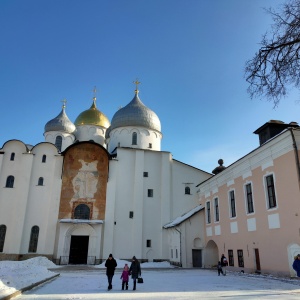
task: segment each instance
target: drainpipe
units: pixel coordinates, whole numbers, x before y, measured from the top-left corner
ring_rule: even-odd
[[[299,189],[300,187],[300,166],[298,150],[297,144],[295,138],[293,131],[293,129],[292,128],[288,129],[290,130],[293,142],[294,151],[295,155],[296,165],[297,165],[298,181]]]
[[[179,233],[180,237],[180,267],[182,267],[182,250],[181,247],[182,249],[181,238],[181,231],[177,230],[179,229],[173,228]]]

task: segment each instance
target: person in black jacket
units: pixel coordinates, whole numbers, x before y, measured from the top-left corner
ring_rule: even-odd
[[[139,261],[137,260],[135,256],[133,256],[131,265],[129,271],[132,277],[133,281],[133,290],[136,290],[136,281],[139,276],[141,276],[141,269]]]
[[[111,290],[112,288],[112,281],[114,274],[116,266],[117,268],[117,263],[115,259],[114,259],[112,254],[109,254],[109,256],[105,263],[106,270],[106,274],[108,279],[108,290]]]

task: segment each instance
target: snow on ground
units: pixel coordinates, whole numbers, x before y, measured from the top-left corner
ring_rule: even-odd
[[[86,266],[73,266],[63,267],[57,266],[43,256],[21,262],[5,261],[0,262],[0,298],[16,290],[60,273],[56,279],[35,288],[18,297],[21,300],[69,300],[120,299],[157,299],[161,300],[206,299],[210,300],[223,298],[232,299],[273,299],[296,300],[300,299],[300,280],[270,276],[243,274],[228,271],[227,276],[217,276],[217,271],[213,270],[173,268],[168,262],[156,263],[141,263],[144,284],[137,284],[137,291],[132,291],[132,280],[130,280],[128,291],[122,291],[120,275],[123,267],[127,261],[117,260],[118,268],[113,279],[113,287],[112,291],[107,291],[107,281],[104,264],[87,269]]]

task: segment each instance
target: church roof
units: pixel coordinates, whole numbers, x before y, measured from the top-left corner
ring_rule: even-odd
[[[64,103],[62,110],[58,116],[51,120],[47,122],[44,128],[44,132],[55,131],[60,131],[69,133],[73,133],[74,132],[76,128],[75,126],[69,119],[65,112],[65,105]]]
[[[130,126],[139,126],[158,131],[161,132],[161,124],[159,119],[157,115],[150,109],[143,104],[138,95],[138,90],[136,90],[135,95],[131,102],[124,107],[118,110],[114,115],[111,122],[111,126],[109,129],[109,131],[113,130],[114,128]]]
[[[75,125],[77,126],[84,125],[92,125],[101,126],[105,128],[107,128],[111,125],[108,119],[102,112],[97,109],[96,104],[96,99],[94,96],[92,106],[87,110],[86,110],[79,114],[75,121]]]

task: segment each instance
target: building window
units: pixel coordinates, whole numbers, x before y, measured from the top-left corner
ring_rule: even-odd
[[[134,214],[133,210],[132,212],[131,210],[129,213],[129,218],[133,218]]]
[[[146,243],[146,247],[151,247],[151,240],[147,240]]]
[[[229,193],[230,209],[230,215],[231,213],[230,217],[232,218],[236,217],[236,213],[235,198],[234,191],[230,191]]]
[[[206,205],[207,221],[207,223],[210,224],[211,222],[211,213],[210,206],[210,202],[207,202]]]
[[[11,161],[14,161],[15,157],[15,153],[13,152],[12,151],[10,158]]]
[[[3,252],[5,239],[6,231],[6,227],[5,225],[1,225],[0,228],[0,252]]]
[[[219,203],[218,198],[215,198],[214,201],[214,210],[215,222],[219,222]]]
[[[148,197],[153,197],[153,189],[148,189]]]
[[[171,249],[171,258],[173,258],[173,249]]]
[[[57,136],[55,141],[55,145],[58,149],[60,152],[62,148],[62,137],[61,136]]]
[[[254,212],[253,200],[252,189],[251,183],[245,185],[246,198],[247,212],[249,214]]]
[[[90,209],[87,205],[83,204],[80,204],[75,208],[74,213],[74,219],[80,219],[89,220],[90,218]]]
[[[5,187],[9,188],[13,188],[14,186],[14,176],[10,175],[9,177],[8,175],[6,182],[6,186]]]
[[[44,181],[43,177],[40,177],[38,180],[38,184],[39,186],[43,186]]]
[[[148,172],[143,172],[143,177],[148,177]]]
[[[134,132],[132,134],[132,145],[137,145],[137,134],[138,133]]]
[[[176,258],[178,258],[178,249],[176,249]]]
[[[33,253],[37,252],[38,239],[39,233],[39,227],[37,226],[33,226],[31,230],[30,240],[29,244],[29,248],[28,252],[35,252]]]
[[[244,250],[237,250],[238,260],[238,266],[240,267],[244,267],[243,251]]]
[[[188,194],[189,196],[190,192],[190,187],[186,186],[185,189],[185,194]]]
[[[152,146],[152,143],[149,143],[149,147],[151,150]]]
[[[277,206],[276,199],[275,191],[274,180],[273,175],[268,175],[270,176],[266,176],[266,185],[267,189],[268,205],[269,208],[275,208]]]
[[[46,155],[43,155],[42,158],[42,163],[45,163],[46,161]]]
[[[229,265],[230,266],[234,266],[234,261],[233,250],[228,250],[228,255],[229,263],[228,261]]]

